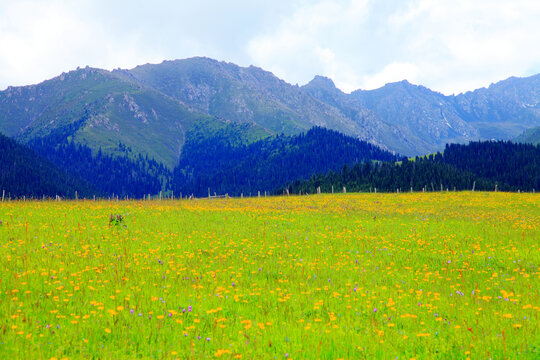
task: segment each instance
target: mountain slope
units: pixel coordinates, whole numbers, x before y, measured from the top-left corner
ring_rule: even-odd
[[[356,91],[351,94],[352,99],[359,105],[367,107],[393,126],[399,129],[409,141],[415,145],[415,153],[422,153],[431,152],[442,144],[450,142],[463,142],[478,138],[478,134],[476,130],[461,118],[449,100],[443,95],[432,91],[424,87],[410,84],[406,81],[388,84],[379,89],[368,91]]]
[[[323,126],[349,134],[360,135],[363,129],[355,122],[337,109],[306,94],[298,86],[293,86],[278,78],[271,73],[253,66],[247,68],[206,58],[192,58],[183,60],[168,61],[155,65],[142,65],[130,70],[117,71],[126,77],[140,82],[187,104],[200,112],[238,123],[255,123],[274,133],[297,134],[314,126]]]
[[[154,90],[142,87],[139,83],[126,81],[107,71],[87,68],[73,71],[38,85],[18,88],[12,88],[0,93],[0,131],[25,143],[33,139],[47,136],[52,132],[59,129],[70,129],[69,138],[79,143],[87,145],[95,151],[101,148],[105,153],[120,154],[119,142],[132,148],[135,154],[146,155],[171,167],[175,166],[185,139],[185,133],[196,123],[203,120],[210,121],[208,116],[189,111],[186,106]]]
[[[540,125],[540,74],[526,78],[512,77],[484,88],[456,96],[454,100],[461,117],[477,129],[481,139],[510,139],[518,135],[526,129],[531,127]]]
[[[356,112],[370,112],[376,116],[377,122],[365,125],[370,129],[379,129],[378,133],[374,135],[390,149],[409,155],[423,154],[441,150],[444,143],[461,143],[481,139],[511,139],[528,127],[540,125],[540,74],[526,78],[511,78],[481,89],[455,96],[446,96],[421,86],[412,85],[406,81],[388,84],[378,89],[366,91],[358,90],[348,95],[335,88],[329,79],[318,77],[302,88],[315,97],[334,106],[350,117],[354,117]]]
[[[535,144],[536,145],[540,144],[540,127],[536,127],[534,128],[528,129],[514,139],[514,142],[523,143]]]

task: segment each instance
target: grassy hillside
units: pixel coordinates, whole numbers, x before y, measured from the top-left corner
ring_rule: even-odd
[[[69,139],[88,146],[96,152],[100,147],[105,153],[122,155],[119,142],[132,148],[135,155],[141,154],[147,156],[172,168],[178,159],[187,133],[193,125],[203,121],[207,123],[214,121],[211,117],[191,111],[183,104],[156,91],[119,77],[104,70],[87,68],[73,71],[35,86],[8,89],[0,94],[0,131],[16,138],[25,143],[37,138],[46,137],[56,130],[71,128]]]

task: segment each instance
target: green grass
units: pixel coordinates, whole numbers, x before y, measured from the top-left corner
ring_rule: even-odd
[[[475,192],[430,194],[354,194],[214,200],[135,202],[0,202],[0,358],[154,358],[333,359],[487,358],[538,359],[538,310],[540,199],[539,195]],[[111,214],[124,215],[118,224],[108,222]]]

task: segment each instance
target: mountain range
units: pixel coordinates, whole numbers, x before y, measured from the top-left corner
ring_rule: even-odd
[[[413,85],[406,81],[388,84],[376,90],[359,90],[347,94],[338,89],[330,79],[318,76],[304,86],[292,85],[257,67],[243,67],[206,58],[198,57],[139,66],[132,69],[110,71],[92,68],[79,68],[33,86],[11,87],[0,93],[0,132],[25,144],[61,131],[68,140],[111,155],[124,155],[124,147],[130,147],[133,158],[141,154],[171,169],[176,166],[188,134],[195,131],[203,136],[218,129],[230,128],[236,141],[249,143],[277,134],[295,135],[317,126],[332,129],[406,156],[420,155],[442,150],[447,143],[458,143],[486,139],[512,139],[527,129],[540,125],[540,74],[526,78],[511,78],[481,89],[454,96],[446,96],[422,86]]]

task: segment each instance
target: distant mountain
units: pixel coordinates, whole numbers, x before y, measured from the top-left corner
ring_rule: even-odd
[[[528,129],[518,136],[513,140],[514,142],[523,143],[535,144],[536,145],[540,144],[540,127],[536,127],[534,128]]]
[[[20,198],[24,196],[41,198],[43,196],[53,197],[58,196],[74,198],[76,190],[79,197],[90,196],[94,194],[100,195],[99,191],[87,182],[76,176],[71,175],[43,158],[30,149],[5,136],[0,134],[0,197],[2,192],[5,192],[5,197]]]
[[[297,87],[289,84],[270,73],[254,66],[244,68],[231,63],[221,62],[206,58],[192,58],[184,60],[167,61],[156,65],[143,65],[130,70],[117,71],[116,74],[123,75],[127,78],[144,84],[188,105],[197,111],[237,123],[252,123],[257,124],[274,134],[297,134],[314,126],[323,126],[349,134],[359,135],[363,129],[358,124],[335,108],[310,96]]]
[[[462,118],[478,130],[480,139],[501,139],[508,140],[513,138],[528,128],[540,125],[540,74],[526,78],[520,78],[512,77],[508,79],[491,85],[487,88],[480,89],[453,97],[456,108]]]
[[[409,155],[430,153],[450,142],[463,142],[478,138],[478,133],[474,128],[461,119],[447,97],[421,86],[416,86],[405,81],[389,84],[377,90],[365,91],[359,90],[347,95],[336,89],[331,89],[328,80],[321,86],[320,78],[316,78],[303,88],[308,91],[314,96],[324,101],[332,103],[353,118],[359,113],[369,113],[376,114],[376,118],[369,123],[364,122],[365,126],[373,131],[373,136],[386,147],[404,154]]]
[[[540,125],[540,75],[524,78],[511,78],[485,88],[454,96],[447,96],[404,81],[387,85],[379,89],[346,94],[339,90],[330,79],[318,76],[305,86],[294,86],[257,67],[242,67],[229,63],[199,57],[138,66],[134,69],[109,71],[89,68],[75,70],[37,85],[10,88],[0,93],[0,131],[24,143],[47,136],[56,129],[69,127],[72,131],[67,140],[88,146],[95,154],[101,147],[103,154],[123,155],[119,143],[132,149],[131,157],[146,156],[171,169],[176,165],[189,132],[206,127],[208,131],[232,124],[244,124],[250,128],[242,133],[248,143],[277,134],[296,135],[318,125],[364,140],[388,150],[410,156],[432,153],[443,149],[446,143],[464,143],[472,140],[491,139],[512,139],[526,129]]]
[[[319,76],[303,88],[322,101],[332,104],[351,117],[358,111],[369,111],[377,116],[375,123],[385,127],[375,137],[388,148],[407,155],[414,155],[430,153],[443,149],[445,143],[465,143],[472,140],[511,139],[527,128],[540,124],[540,74],[527,78],[511,78],[481,89],[455,96],[446,96],[421,86],[412,85],[406,81],[388,84],[381,88],[369,91],[357,90],[348,95],[334,88],[330,80],[322,81]],[[378,129],[372,124],[365,124],[369,129]]]

